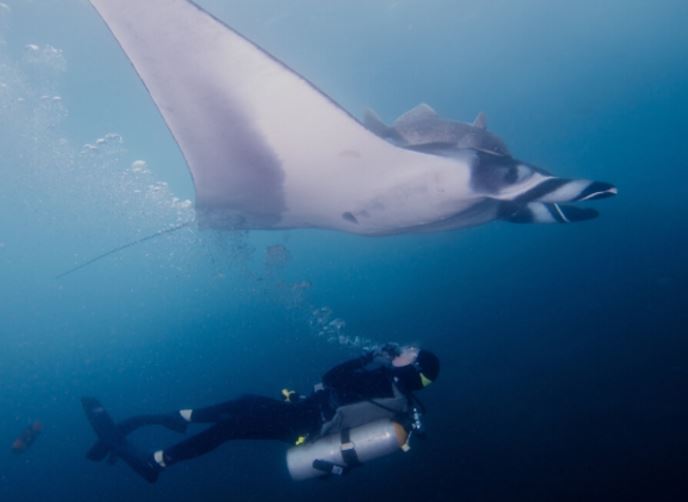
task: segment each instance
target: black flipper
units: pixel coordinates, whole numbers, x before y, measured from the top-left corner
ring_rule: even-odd
[[[107,463],[110,465],[114,465],[117,461],[118,458],[117,455],[112,452],[110,452],[107,458]]]
[[[82,398],[82,406],[91,425],[102,443],[116,456],[120,458],[125,462],[137,473],[150,483],[154,483],[157,479],[159,472],[152,459],[147,459],[146,455],[139,452],[128,442],[125,436],[117,427],[112,419],[98,400],[91,398]],[[100,446],[96,451],[96,457],[101,453]],[[95,449],[91,448],[90,453]]]
[[[189,423],[184,419],[176,411],[168,414],[152,415],[143,415],[130,418],[116,424],[116,427],[123,436],[127,436],[139,428],[144,426],[157,425],[162,426],[174,432],[185,434]],[[86,457],[95,462],[100,462],[110,455],[109,463],[114,463],[116,457],[105,442],[97,440],[87,452]]]
[[[97,399],[85,397],[81,399],[83,407],[90,424],[102,442],[112,449],[123,446],[126,442],[126,439],[117,428],[111,417]]]
[[[103,460],[111,453],[109,448],[107,444],[100,440],[97,440],[89,450],[87,451],[86,456],[90,461],[99,462]]]

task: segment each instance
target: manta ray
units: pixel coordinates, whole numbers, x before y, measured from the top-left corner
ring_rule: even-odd
[[[90,0],[132,63],[176,141],[191,172],[195,190],[195,213],[198,226],[220,229],[275,229],[318,228],[372,236],[457,229],[501,219],[512,222],[565,223],[590,219],[598,214],[592,209],[563,204],[602,198],[618,193],[612,184],[596,181],[560,178],[511,156],[501,139],[487,131],[482,114],[472,125],[441,119],[428,105],[421,105],[388,126],[370,112],[364,124],[303,76],[189,0]]]

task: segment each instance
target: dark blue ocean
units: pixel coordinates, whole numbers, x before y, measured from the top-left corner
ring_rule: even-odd
[[[85,0],[1,0],[0,5],[0,501],[242,500],[421,501],[688,500],[688,248],[686,195],[688,183],[688,3],[683,0],[512,0],[396,0],[323,2],[315,0],[198,0],[201,5],[305,76],[357,117],[372,106],[387,122],[423,101],[445,116],[468,122],[484,110],[490,129],[504,139],[515,156],[562,176],[606,180],[619,186],[619,197],[594,203],[601,217],[577,225],[516,225],[500,222],[454,232],[370,238],[317,230],[220,232],[189,227],[126,249],[63,278],[57,275],[99,254],[193,218],[193,186],[181,154],[141,82],[102,21]],[[117,420],[134,414],[203,406],[250,392],[278,398],[283,386],[308,392],[326,370],[377,343],[418,343],[441,355],[441,378],[420,395],[426,406],[427,440],[414,442],[412,450],[376,461],[339,480],[291,482],[285,465],[286,444],[236,441],[194,461],[173,466],[152,486],[122,464],[92,464],[83,456],[95,438],[80,408],[80,396],[97,396]],[[154,449],[179,440],[174,433],[148,428],[131,437],[141,448]],[[25,453],[12,453],[13,440],[35,419],[43,424],[42,433]]]

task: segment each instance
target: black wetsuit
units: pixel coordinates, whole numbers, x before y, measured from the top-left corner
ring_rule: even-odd
[[[208,423],[213,425],[203,431],[164,450],[165,464],[169,465],[207,453],[227,441],[238,439],[263,439],[293,442],[300,436],[317,433],[323,424],[332,417],[339,406],[370,399],[394,396],[393,383],[395,370],[391,365],[391,357],[383,353],[377,352],[340,364],[329,371],[322,377],[323,389],[291,402],[254,395],[245,395],[237,399],[204,408],[193,409],[190,423]],[[157,416],[135,417],[126,421],[137,425],[160,424],[167,425]],[[169,414],[165,420],[169,422]]]

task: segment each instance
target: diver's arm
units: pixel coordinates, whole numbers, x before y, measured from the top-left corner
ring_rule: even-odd
[[[353,375],[361,371],[373,360],[374,356],[372,352],[366,354],[363,356],[340,364],[331,369],[323,375],[322,382],[325,387],[336,388],[347,384]]]
[[[382,367],[390,367],[392,359],[396,355],[397,346],[392,344],[386,344],[380,348],[366,353],[362,357],[347,361],[331,369],[323,375],[322,380],[325,387],[336,388],[343,385],[346,386],[352,379],[364,373],[378,370]]]

